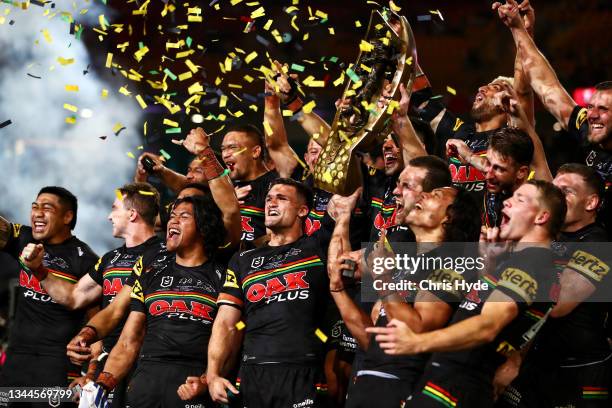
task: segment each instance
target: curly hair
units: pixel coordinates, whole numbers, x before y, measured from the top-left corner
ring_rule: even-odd
[[[446,211],[449,220],[444,223],[445,237],[444,242],[474,242],[479,240],[481,221],[479,216],[480,210],[475,198],[467,191],[459,188],[455,188],[456,192],[456,196],[452,203],[448,207]]]
[[[225,243],[226,234],[226,230],[224,225],[221,211],[211,196],[206,195],[200,196],[189,196],[176,200],[173,204],[172,209],[176,208],[179,204],[186,203],[191,203],[193,207],[194,217],[196,224],[196,230],[202,235],[205,251],[208,257],[214,257],[219,247]]]

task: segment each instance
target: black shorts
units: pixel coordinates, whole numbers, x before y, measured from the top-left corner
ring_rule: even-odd
[[[202,365],[187,365],[175,362],[139,361],[127,389],[127,401],[126,408],[208,408],[215,407],[212,402],[207,392],[189,401],[182,401],[177,393],[179,386],[184,383],[188,376],[199,376],[203,374],[205,369]]]
[[[327,393],[321,387],[323,377],[322,370],[317,367],[286,364],[261,364],[257,365],[243,365],[240,370],[240,392],[241,406],[245,408],[286,408],[290,407],[301,408],[323,408],[328,407],[328,400]]]
[[[428,367],[411,396],[406,399],[405,408],[492,408],[494,404],[492,384],[477,373],[472,374],[458,369],[438,369],[434,367]]]
[[[373,407],[382,408],[398,408],[405,402],[406,396],[412,393],[415,379],[408,380],[392,379],[378,377],[370,375],[363,375],[356,378],[350,389],[346,402],[345,408],[369,408]]]
[[[609,388],[612,377],[612,356],[606,360],[578,365],[555,366],[527,362],[521,370],[520,374],[504,392],[497,403],[495,408],[518,408],[561,407],[590,408],[602,408],[612,406],[612,399],[609,395]]]
[[[0,374],[0,387],[48,387],[54,386],[67,387],[75,377],[81,376],[79,366],[72,365],[64,353],[54,356],[9,352],[6,360]],[[8,407],[17,407],[21,408],[32,407],[49,407],[49,403],[10,403]],[[76,404],[70,403],[61,403],[59,407],[76,407]],[[0,407],[3,406],[0,402]]]

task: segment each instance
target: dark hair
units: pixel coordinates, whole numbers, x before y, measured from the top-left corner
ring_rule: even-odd
[[[409,161],[408,165],[412,167],[423,168],[427,170],[427,175],[423,181],[422,187],[424,192],[430,192],[436,188],[451,186],[452,182],[451,174],[447,163],[439,157],[431,155],[426,156],[422,156],[414,158]]]
[[[41,189],[38,193],[37,197],[44,193],[49,194],[53,194],[59,198],[59,203],[67,210],[72,211],[73,215],[69,225],[69,226],[72,231],[76,226],[77,218],[78,202],[76,196],[66,189],[62,187],[56,186],[46,186]]]
[[[605,194],[605,185],[601,176],[592,168],[583,164],[577,163],[565,163],[558,169],[557,174],[567,174],[569,173],[581,176],[588,189],[599,196],[601,202]]]
[[[449,220],[444,223],[444,229],[445,233],[444,242],[474,242],[479,240],[481,221],[478,216],[480,209],[475,199],[471,193],[461,188],[454,188],[456,191],[456,195],[452,203],[448,207],[446,211]]]
[[[295,188],[298,194],[299,198],[301,198],[309,209],[312,208],[313,202],[313,193],[311,189],[303,183],[297,181],[289,178],[278,178],[270,183],[270,187],[268,191],[275,185],[286,185],[291,186]]]
[[[197,231],[202,235],[204,247],[206,253],[208,257],[213,257],[216,253],[219,247],[225,243],[227,233],[223,221],[222,213],[213,199],[211,195],[205,195],[201,196],[189,196],[175,200],[172,206],[172,210],[182,203],[188,203],[192,204]]]
[[[520,129],[512,127],[507,127],[496,130],[489,138],[489,147],[493,150],[502,155],[504,159],[510,158],[520,166],[524,165],[529,166],[533,159],[534,149],[533,143],[529,135]]]
[[[135,182],[126,184],[118,189],[122,196],[124,205],[126,209],[135,209],[147,225],[154,226],[156,217],[158,215],[160,208],[160,194],[153,186],[145,182]]]
[[[210,187],[202,183],[193,182],[187,184],[181,188],[181,191],[188,188],[196,189],[200,191],[203,195],[207,195],[211,194]]]
[[[612,90],[612,81],[604,81],[595,85],[596,92],[597,91],[599,91]]]
[[[551,238],[556,238],[562,227],[566,216],[567,206],[564,194],[560,189],[550,182],[532,179],[525,183],[533,185],[538,189],[539,195],[539,201],[550,211],[550,219],[548,223],[548,228]]]
[[[238,132],[245,133],[250,140],[257,146],[260,146],[261,150],[261,154],[260,159],[264,161],[268,159],[268,152],[267,150],[264,136],[261,130],[257,127],[253,125],[249,124],[238,124],[230,127],[226,133],[233,132]]]
[[[409,118],[412,124],[416,134],[420,141],[423,143],[428,154],[432,154],[437,151],[437,139],[434,134],[429,123],[416,116],[410,115]]]

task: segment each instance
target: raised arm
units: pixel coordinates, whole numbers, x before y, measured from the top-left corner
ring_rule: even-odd
[[[404,163],[408,163],[413,158],[427,155],[427,153],[424,146],[416,134],[416,133],[408,116],[408,111],[410,99],[406,90],[404,84],[400,84],[400,89],[401,97],[398,108],[393,112],[392,119],[392,128],[394,133],[398,136],[402,151],[403,159]]]
[[[517,95],[519,103],[525,112],[531,126],[535,127],[534,106],[534,99],[533,90],[530,85],[529,80],[525,73],[523,68],[520,48],[517,48],[514,67],[514,89]],[[525,0],[518,6],[519,11],[523,18],[525,28],[531,37],[534,38],[535,12],[533,8],[530,4],[529,0]]]
[[[506,5],[498,5],[496,8],[501,19],[511,30],[523,68],[531,86],[549,112],[567,129],[569,119],[576,104],[560,83],[555,72],[547,60],[537,47],[533,40],[525,28],[523,21],[519,14],[518,4],[513,0],[507,0]]]
[[[163,163],[162,157],[153,154],[148,152],[145,152],[138,158],[136,171],[134,179],[135,182],[146,182],[148,178],[149,174],[145,169],[143,165],[142,161],[146,156],[153,161],[154,165],[152,169],[153,173],[158,176],[164,185],[169,188],[176,194],[188,184],[186,176],[176,172],[166,167]]]

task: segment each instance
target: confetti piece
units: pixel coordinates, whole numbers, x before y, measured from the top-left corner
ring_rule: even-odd
[[[127,156],[131,158],[131,159],[135,159],[136,158],[134,154],[131,152],[127,152]]]
[[[181,132],[181,128],[179,127],[175,127],[177,128],[170,128],[166,129],[165,133],[168,134],[180,134]]]
[[[163,71],[167,76],[173,80],[176,80],[177,78],[178,77],[167,68],[166,67]]]
[[[126,96],[131,96],[131,92],[125,87],[123,86],[119,88],[118,92]]]
[[[113,54],[111,53],[107,53],[107,56],[105,66],[107,68],[111,68],[112,64]]]
[[[184,61],[187,66],[191,71],[191,72],[195,74],[198,71],[199,67],[195,65],[188,59]]]
[[[164,160],[168,160],[172,157],[163,149],[160,149],[159,151],[161,155],[166,159]]]
[[[292,62],[291,68],[292,70],[300,72],[304,72],[305,67],[301,65],[293,63]]]
[[[398,107],[399,107],[399,102],[394,100],[390,101],[386,111],[387,114],[392,114],[394,110]]]
[[[199,82],[197,82],[193,84],[188,88],[188,92],[191,96],[192,95],[196,93],[201,92],[204,90],[202,86]]]
[[[529,174],[528,179],[529,180],[533,179],[535,175],[535,170],[531,170]]]
[[[314,108],[315,108],[316,104],[317,103],[313,100],[312,100],[306,104],[302,107],[302,111],[307,114],[311,113]]]
[[[77,85],[65,85],[65,90],[69,92],[78,92],[79,90],[79,86]]]
[[[294,157],[303,168],[304,168],[308,167],[306,165],[294,151],[293,155]]]
[[[391,0],[389,2],[389,3],[391,10],[397,13],[397,12],[401,11],[401,7],[399,7]]]
[[[232,156],[238,156],[236,155],[241,154],[247,150],[246,146],[245,148],[244,146],[243,148],[233,153]]]
[[[262,6],[252,12],[250,16],[253,19],[260,18],[258,17],[263,17],[265,14],[265,10],[263,6]]]
[[[349,67],[346,71],[347,77],[348,75],[351,80],[351,81],[356,82],[354,83],[360,82],[360,77],[350,68]]]
[[[318,327],[315,331],[315,335],[324,343],[327,342],[328,338]]]
[[[139,62],[141,61],[144,56],[145,55],[149,52],[149,48],[145,46],[141,48],[133,54],[135,59]]]
[[[270,28],[273,22],[273,20],[269,19],[263,27],[264,30],[268,31]]]
[[[258,53],[256,51],[252,51],[250,54],[245,57],[245,61],[248,65],[254,59],[257,57]]]
[[[48,43],[52,43],[53,41],[53,40],[48,30],[47,29],[43,29],[45,30],[42,30],[43,36],[46,42]]]
[[[442,15],[442,14],[439,9],[435,10],[429,10],[430,13],[434,15],[438,15],[441,20],[444,21],[444,19]]]
[[[179,81],[183,81],[192,78],[193,76],[192,72],[188,71],[186,72],[178,75],[178,76]]]
[[[179,126],[178,122],[173,121],[167,118],[166,117],[163,121],[163,124],[169,126],[173,127],[177,127]]]
[[[333,27],[329,27],[328,30],[330,34],[331,35],[335,35],[335,29]]]
[[[359,28],[363,26],[362,25],[360,21],[358,20],[356,20],[355,23],[355,27]]]
[[[240,331],[244,329],[246,326],[246,324],[242,321],[240,321],[235,324],[236,329]]]
[[[138,193],[142,195],[149,196],[153,196],[156,194],[153,192],[149,191],[139,190]]]
[[[113,132],[116,136],[120,135],[118,134],[125,129],[127,128],[121,124],[119,122],[115,124],[113,128]]]
[[[71,117],[66,117],[65,119],[65,123],[71,124],[75,124],[76,122],[76,117],[74,116],[69,116]]]
[[[263,122],[264,129],[267,136],[271,136],[274,133],[268,121],[267,120]]]
[[[57,60],[62,66],[64,66],[69,65],[74,63],[74,58],[70,58],[66,59],[62,57],[58,57]]]
[[[373,50],[374,48],[374,46],[370,43],[364,40],[361,40],[361,42],[359,45],[360,50],[364,52],[369,52]]]
[[[1,123],[0,124],[0,129],[8,126],[12,124],[12,122],[10,119],[5,121]]]
[[[219,107],[222,108],[226,106],[227,104],[227,96],[225,95],[221,95],[219,103]]]
[[[328,18],[328,14],[323,12],[319,10],[318,9],[315,13],[315,16],[320,17],[322,19],[326,19]]]
[[[78,112],[78,108],[76,106],[69,104],[65,103],[64,105],[63,103],[63,108],[72,112]]]
[[[116,197],[119,201],[123,201],[123,196],[120,190],[118,189],[116,189],[115,192]]]
[[[453,88],[449,86],[446,87],[447,92],[453,95],[456,95],[456,90]]]
[[[108,96],[108,90],[106,89],[102,89],[101,93],[101,97],[103,98],[107,98]]]

